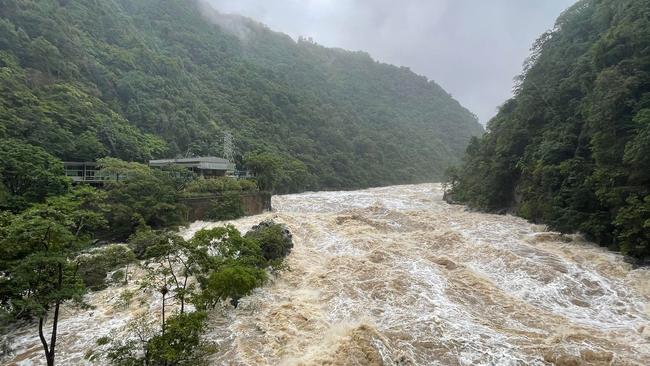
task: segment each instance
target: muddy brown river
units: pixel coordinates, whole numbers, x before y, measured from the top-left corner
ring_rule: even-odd
[[[294,249],[287,261],[289,268],[242,302],[237,310],[227,307],[211,314],[208,338],[220,347],[210,361],[216,365],[650,365],[650,270],[634,268],[621,257],[574,236],[563,236],[515,217],[476,213],[443,202],[440,184],[428,184],[379,188],[349,192],[321,192],[273,197],[274,212],[231,222],[243,231],[267,217],[288,225],[294,236]],[[143,304],[137,302],[123,309],[116,306],[121,288],[110,288],[87,297],[97,308],[90,312],[67,311],[63,316],[57,362],[61,365],[104,364],[87,360],[90,351],[101,351],[94,341],[105,334],[119,334],[129,319],[142,312],[158,312],[160,305],[154,295]],[[10,364],[42,365],[42,351],[34,328],[24,327],[16,330],[12,344],[16,351]],[[197,222],[181,232],[187,238],[199,229],[224,224]]]

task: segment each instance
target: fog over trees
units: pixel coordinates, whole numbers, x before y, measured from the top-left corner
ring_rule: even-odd
[[[511,96],[512,78],[521,72],[522,63],[529,53],[529,48],[540,34],[551,28],[558,15],[576,0],[496,0],[486,1],[464,0],[416,0],[400,1],[384,0],[374,1],[364,0],[342,1],[314,0],[299,1],[295,0],[206,0],[219,10],[246,15],[269,25],[272,29],[284,32],[296,39],[300,36],[311,37],[317,42],[326,46],[365,51],[381,61],[412,68],[415,72],[437,81],[464,105],[479,116],[481,123],[485,123],[496,114],[498,106]]]

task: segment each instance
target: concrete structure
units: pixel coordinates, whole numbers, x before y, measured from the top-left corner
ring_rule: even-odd
[[[226,159],[215,157],[197,157],[195,158],[167,159],[151,160],[148,165],[152,168],[163,168],[169,166],[174,166],[183,167],[194,172],[199,176],[206,178],[229,176],[235,178],[242,179],[254,177],[247,171],[235,171],[235,165]],[[96,162],[64,162],[65,175],[72,179],[73,183],[85,183],[95,185],[101,185],[108,180],[119,180],[125,177],[105,176],[100,174],[100,168]]]
[[[214,207],[215,203],[223,199],[223,194],[213,194],[197,197],[189,197],[181,198],[180,202],[188,208],[186,219],[191,222],[198,220],[206,220],[208,216],[208,212]],[[272,195],[268,192],[238,192],[242,206],[246,216],[257,215],[272,210],[271,201]]]
[[[226,159],[215,157],[197,157],[193,158],[169,159],[150,160],[149,166],[153,168],[161,168],[169,166],[177,166],[186,168],[192,171],[198,175],[206,178],[226,176],[232,176],[235,171],[235,165]]]

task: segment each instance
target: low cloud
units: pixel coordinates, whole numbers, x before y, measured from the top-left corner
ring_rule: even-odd
[[[528,53],[530,46],[539,35],[552,27],[558,15],[576,0],[493,0],[489,1],[467,0],[276,0],[206,0],[215,8],[223,12],[245,15],[266,24],[272,29],[286,33],[296,39],[300,36],[312,37],[317,43],[327,46],[366,51],[380,61],[407,67],[439,83],[465,106],[478,115],[483,124],[494,115],[498,106],[511,96],[513,77],[521,72],[521,66]]]

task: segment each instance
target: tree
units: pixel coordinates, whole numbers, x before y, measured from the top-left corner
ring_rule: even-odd
[[[42,202],[48,197],[58,195],[67,191],[70,186],[69,180],[65,175],[61,161],[49,154],[44,149],[13,139],[0,139],[0,196],[5,195],[4,200],[0,198],[0,208],[13,210],[17,212],[25,208],[30,204]]]
[[[648,81],[650,77],[650,59],[646,56],[650,43],[650,19],[639,15],[648,12],[647,0],[619,0],[614,7],[612,1],[582,0],[563,13],[558,19],[554,29],[544,34],[535,44],[532,53],[516,86],[515,97],[505,103],[488,125],[488,131],[482,138],[472,140],[451,184],[450,192],[455,200],[483,210],[498,212],[512,212],[535,222],[548,224],[551,229],[563,232],[581,232],[589,239],[644,261],[650,256],[647,198],[650,194],[650,104],[648,100]]]
[[[144,264],[148,274],[142,284],[144,288],[160,292],[162,300],[160,323],[149,316],[139,317],[128,325],[129,338],[113,340],[105,357],[116,366],[153,365],[199,365],[205,361],[205,355],[211,351],[211,345],[203,343],[200,336],[205,327],[206,311],[229,299],[232,305],[237,307],[239,300],[264,283],[267,277],[265,269],[270,265],[279,265],[279,257],[288,254],[291,235],[284,227],[267,221],[254,228],[255,235],[245,238],[233,225],[198,231],[193,238],[187,241],[171,233],[138,232],[132,239],[147,253],[143,256],[150,259]],[[179,305],[171,316],[167,316],[167,300],[170,293]],[[269,262],[264,256],[262,247],[268,247],[268,252],[275,259]],[[197,311],[188,310],[184,305],[190,300]],[[101,339],[102,344],[108,343],[111,339]]]
[[[249,295],[255,288],[263,284],[266,279],[266,273],[262,270],[254,267],[238,264],[227,265],[210,274],[203,284],[203,292],[201,296],[203,306],[209,308],[213,307],[220,301],[230,299],[232,306],[237,307],[240,299],[245,296]]]
[[[87,288],[94,291],[102,289],[106,286],[106,278],[109,272],[121,267],[125,267],[124,271],[115,272],[125,276],[118,279],[124,283],[128,283],[128,274],[129,264],[133,262],[136,258],[132,250],[127,246],[118,244],[114,244],[98,248],[87,253],[83,253],[76,258],[78,265],[78,273]]]
[[[126,340],[122,339],[115,340],[108,349],[106,356],[109,362],[116,366],[196,366],[206,364],[206,356],[214,349],[211,345],[200,338],[206,326],[207,313],[201,312],[190,312],[192,313],[176,314],[169,318],[164,333],[157,332],[153,329],[151,321],[145,316],[137,318],[129,324],[127,329],[130,336]]]
[[[78,264],[74,260],[76,251],[89,244],[90,234],[105,224],[103,218],[87,208],[94,206],[101,196],[87,187],[68,195],[50,199],[45,203],[36,205],[22,213],[5,219],[0,249],[0,282],[1,294],[0,303],[4,310],[12,314],[17,319],[38,319],[38,332],[48,365],[54,365],[56,351],[58,323],[61,306],[67,302],[80,305],[84,291],[83,283],[77,273]],[[46,338],[45,325],[51,318],[51,326],[49,342]]]
[[[206,326],[207,313],[201,312],[192,312],[190,313],[182,313],[175,315],[169,319],[164,333],[150,339],[147,345],[147,352],[151,360],[150,364],[155,365],[162,365],[193,366],[202,364],[206,355],[207,347],[201,339],[201,335]]]
[[[291,251],[293,247],[292,236],[287,227],[273,222],[270,219],[269,221],[265,221],[255,226],[245,234],[244,238],[253,240],[259,244],[262,255],[267,261],[271,262],[284,259]]]
[[[145,225],[155,229],[166,228],[177,226],[185,222],[185,206],[179,203],[178,181],[173,176],[162,171],[154,170],[143,164],[126,162],[111,158],[99,159],[102,174],[112,178],[106,183],[107,203],[110,208],[108,215],[112,236],[118,239],[125,239],[139,228]]]
[[[191,279],[199,274],[201,267],[197,264],[204,258],[201,258],[206,252],[198,250],[192,241],[185,241],[182,237],[172,234],[167,234],[165,240],[157,240],[147,247],[145,256],[151,259],[146,261],[144,266],[148,273],[148,279],[146,285],[155,287],[163,295],[162,321],[164,334],[165,330],[165,302],[167,294],[171,293],[175,299],[179,301],[180,305],[179,310],[182,315],[185,311],[185,305],[188,297],[194,296],[195,286]]]
[[[233,191],[229,191],[222,194],[214,200],[212,206],[207,214],[209,219],[214,220],[231,220],[239,218],[245,215],[244,208],[241,199],[241,193]]]
[[[264,152],[262,153],[254,153],[248,154],[245,158],[245,164],[256,176],[258,186],[263,190],[271,190],[274,188],[280,177],[281,161],[278,157],[269,153]]]

